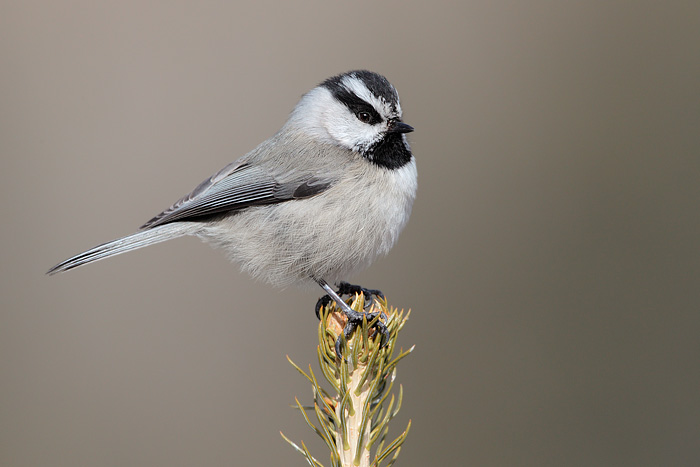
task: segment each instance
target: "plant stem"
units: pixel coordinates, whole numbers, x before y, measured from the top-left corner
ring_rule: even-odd
[[[332,303],[322,309],[319,330],[318,360],[323,375],[333,389],[332,394],[321,387],[311,367],[306,372],[289,360],[292,365],[312,383],[314,403],[313,407],[305,407],[296,402],[307,424],[322,438],[330,450],[331,467],[379,467],[384,460],[388,461],[387,467],[392,465],[398,456],[410,426],[386,447],[384,445],[389,423],[399,411],[403,394],[401,388],[396,399],[391,392],[398,362],[413,350],[400,351],[392,360],[398,335],[408,319],[408,313],[389,308],[385,300],[375,300],[371,309],[382,313],[388,336],[384,345],[372,322],[363,322],[346,342],[342,334],[346,320],[345,315]],[[282,435],[303,456],[312,467],[324,467],[321,463],[310,454],[303,442],[301,447]],[[349,303],[355,311],[362,312],[364,307],[364,296],[359,294]],[[339,336],[342,340],[343,358],[335,354],[335,343]],[[320,428],[314,425],[307,415],[306,411],[314,411]]]

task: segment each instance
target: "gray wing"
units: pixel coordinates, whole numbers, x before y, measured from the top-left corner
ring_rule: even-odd
[[[230,164],[199,185],[190,193],[179,200],[169,208],[145,223],[141,228],[146,229],[175,221],[190,220],[209,215],[240,210],[251,206],[276,203],[313,196],[324,191],[332,185],[332,179],[316,176],[296,177],[290,181],[281,182],[264,168],[241,161],[237,161]]]

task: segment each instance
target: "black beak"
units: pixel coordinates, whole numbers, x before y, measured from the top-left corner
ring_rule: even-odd
[[[388,132],[393,133],[409,133],[415,130],[413,127],[407,124],[400,121],[391,121],[388,128]]]

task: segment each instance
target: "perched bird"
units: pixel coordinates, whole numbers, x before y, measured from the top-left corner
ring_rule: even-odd
[[[334,299],[349,318],[344,333],[349,336],[365,314],[353,311],[338,295],[351,293],[382,294],[378,291],[338,282],[347,276],[364,268],[391,249],[408,220],[416,194],[417,182],[416,164],[405,135],[414,129],[403,121],[398,93],[384,76],[365,70],[356,70],[328,78],[302,97],[279,132],[198,185],[193,191],[147,222],[134,234],[100,245],[61,262],[49,270],[47,274],[54,274],[122,253],[181,236],[192,235],[224,249],[228,256],[254,277],[277,286],[314,281],[329,294],[320,299],[316,309]],[[329,283],[339,284],[339,294],[330,287]]]

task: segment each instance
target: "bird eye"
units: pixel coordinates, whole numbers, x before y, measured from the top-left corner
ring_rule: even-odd
[[[359,111],[356,115],[359,120],[364,123],[369,123],[372,119],[371,115],[367,112],[363,111]]]

